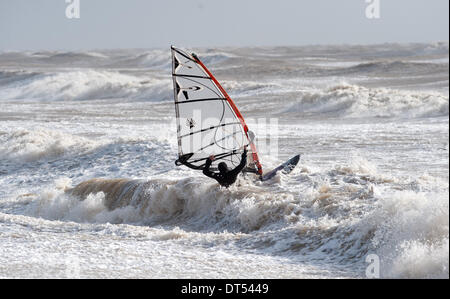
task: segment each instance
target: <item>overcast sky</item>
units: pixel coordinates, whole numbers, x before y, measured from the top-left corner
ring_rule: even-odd
[[[156,48],[167,47],[172,44],[187,47],[295,45],[320,44],[365,44],[391,42],[423,42],[448,41],[449,31],[449,0],[380,0],[380,19],[370,19],[366,17],[367,0],[104,0],[80,0],[80,19],[70,19],[66,17],[67,0],[0,0],[0,50],[71,50],[117,48]]]

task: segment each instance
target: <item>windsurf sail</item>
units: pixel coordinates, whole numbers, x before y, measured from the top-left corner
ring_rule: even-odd
[[[247,167],[242,171],[255,173],[262,175],[263,171],[258,158],[256,147],[253,142],[254,136],[248,128],[242,115],[232,100],[217,80],[194,53],[190,54],[171,46],[172,58],[172,74],[174,93],[174,98],[177,126],[178,150],[179,157],[176,162],[177,165],[184,165],[193,169],[203,170],[209,156],[214,155],[215,157],[210,169],[215,171],[219,162],[225,162],[230,168],[234,168],[240,164],[242,154],[244,146],[248,146]]]

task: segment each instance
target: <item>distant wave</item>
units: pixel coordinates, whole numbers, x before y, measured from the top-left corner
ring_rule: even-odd
[[[213,66],[227,61],[231,58],[236,57],[236,56],[229,53],[213,51],[207,51],[205,52],[199,52],[198,54],[201,58],[203,63],[209,66]]]
[[[78,62],[86,62],[87,59],[90,63],[94,60],[100,60],[109,58],[105,55],[97,52],[46,52],[48,53],[42,52],[35,52],[30,55],[30,57],[37,58],[44,62],[62,64]]]
[[[249,81],[233,81],[224,81],[222,84],[226,90],[229,90],[229,93],[234,97],[243,97],[259,95],[268,94],[273,94],[279,92],[286,92],[287,88],[280,84],[274,83],[261,82]]]
[[[111,58],[111,62],[107,65],[108,67],[131,68],[150,68],[167,70],[171,69],[171,59],[169,51],[159,50],[151,50],[153,51],[148,51],[136,53],[136,54],[132,53],[128,55],[115,56]]]
[[[30,66],[88,67],[123,68],[144,68],[168,70],[171,68],[171,60],[169,48],[165,49],[141,50],[115,50],[93,51],[84,51],[76,52],[70,51],[66,52],[54,51],[28,52],[8,52],[0,53],[0,62],[13,65],[18,64],[25,63]],[[231,58],[236,56],[228,53],[210,50],[204,51],[200,50],[198,54],[202,57],[202,61],[209,66],[213,66],[226,61]]]
[[[372,62],[362,63],[355,66],[351,66],[346,68],[341,69],[341,72],[346,73],[364,74],[365,73],[381,73],[387,75],[397,73],[404,75],[410,73],[418,74],[423,73],[435,72],[439,71],[448,72],[448,64],[443,64],[420,62],[391,61],[378,61],[376,62]]]
[[[436,42],[425,44],[424,45],[424,49],[423,49],[421,54],[428,55],[432,55],[447,54],[448,56],[449,50],[449,43],[448,41],[446,42]]]
[[[154,50],[139,53],[130,57],[123,59],[114,59],[116,60],[107,66],[120,67],[142,67],[156,69],[161,69],[166,71],[171,70],[172,65],[171,61],[170,52],[163,50]],[[233,55],[219,52],[207,52],[205,53],[198,53],[202,59],[203,62],[210,67],[224,62],[228,60],[229,58],[234,57]]]
[[[32,78],[41,74],[42,73],[22,70],[15,70],[11,71],[0,71],[0,87],[7,86],[17,81],[24,81]]]
[[[323,90],[317,90],[300,92],[299,99],[296,103],[281,111],[281,113],[296,113],[306,115],[326,115],[340,117],[353,117],[357,118],[366,117],[424,117],[449,116],[449,101],[448,96],[437,92],[413,91],[407,91],[383,88],[368,88],[360,86],[347,84],[342,84]]]
[[[103,71],[87,69],[74,71],[60,72],[37,73],[5,72],[0,73],[0,100],[34,99],[47,101],[60,100],[80,100],[122,98],[134,100],[143,100],[156,101],[165,100],[170,94],[170,80],[151,78],[143,78],[112,71]]]

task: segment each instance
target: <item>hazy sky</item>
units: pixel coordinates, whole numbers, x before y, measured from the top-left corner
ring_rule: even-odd
[[[421,42],[448,41],[449,31],[449,0],[380,0],[380,19],[367,19],[365,12],[367,5],[366,0],[104,0],[80,0],[80,19],[70,19],[66,17],[67,0],[0,0],[0,50],[48,50],[61,49],[70,50],[112,48],[153,48],[166,47],[172,44],[180,46],[255,46],[278,45],[333,44],[353,43],[358,44],[393,42]]]

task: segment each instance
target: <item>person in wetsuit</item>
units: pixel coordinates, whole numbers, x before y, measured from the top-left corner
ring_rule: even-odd
[[[210,169],[211,164],[214,159],[214,156],[210,156],[207,160],[205,166],[203,170],[203,174],[209,177],[214,179],[222,186],[227,188],[233,184],[236,180],[239,173],[243,170],[247,163],[247,147],[245,147],[240,164],[235,168],[230,170],[224,161],[218,164],[219,173],[212,172]]]

